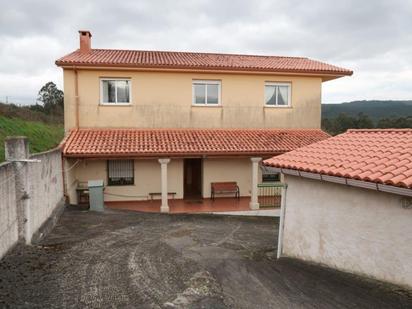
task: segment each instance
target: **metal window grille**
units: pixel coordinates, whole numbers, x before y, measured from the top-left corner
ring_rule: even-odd
[[[133,160],[108,160],[108,185],[134,185],[134,164]]]

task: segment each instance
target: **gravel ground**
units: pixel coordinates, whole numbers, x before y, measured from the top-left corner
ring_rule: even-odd
[[[103,214],[72,210],[66,210],[53,232],[39,244],[31,246],[16,246],[0,263],[0,308],[9,308],[218,308],[412,308],[412,293],[388,285],[289,259],[276,260],[277,219],[260,217],[255,218],[196,215],[178,215],[144,214],[122,211],[111,211]]]

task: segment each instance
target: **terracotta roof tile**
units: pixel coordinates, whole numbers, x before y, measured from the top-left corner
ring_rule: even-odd
[[[328,138],[328,134],[319,129],[196,129],[78,129],[70,132],[63,142],[63,154],[68,157],[86,157],[149,156],[154,157],[165,156],[210,155],[214,156],[231,155],[263,155],[267,157],[286,152]]]
[[[202,70],[254,71],[273,72],[283,72],[306,73],[340,75],[352,75],[353,71],[308,58],[298,57],[267,56],[228,54],[184,52],[158,51],[126,50],[94,49],[87,53],[82,53],[77,50],[57,60],[56,63],[59,66],[68,66],[72,65],[81,66],[123,66],[141,68],[158,68],[179,69]]]
[[[281,168],[298,170],[329,175],[397,186],[401,187],[412,188],[412,129],[376,129],[374,130],[349,130],[345,133],[339,135],[264,161],[265,165]]]

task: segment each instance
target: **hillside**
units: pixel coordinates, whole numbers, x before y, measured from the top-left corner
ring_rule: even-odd
[[[362,113],[369,116],[370,119],[375,122],[383,118],[395,118],[412,116],[412,100],[408,101],[385,101],[372,100],[368,101],[355,101],[346,103],[338,104],[322,104],[322,119],[329,118],[336,118],[339,114],[344,113],[352,117],[356,117],[360,113]]]
[[[52,148],[58,145],[62,139],[64,132],[63,125],[59,124],[47,124],[37,121],[29,121],[16,118],[11,118],[0,115],[0,162],[4,161],[4,140],[6,136],[15,135],[13,136],[22,135],[28,137],[30,144],[30,149],[31,153],[44,151]]]

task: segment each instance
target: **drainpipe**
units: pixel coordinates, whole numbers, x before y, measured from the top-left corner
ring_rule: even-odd
[[[284,183],[282,188],[281,199],[281,209],[279,226],[278,239],[277,258],[279,259],[280,258],[282,254],[283,244],[284,222],[285,215],[286,209],[286,201],[287,185],[288,184]]]
[[[75,66],[74,68],[75,78],[75,128],[78,129],[79,127],[79,99],[78,82],[78,71]]]

